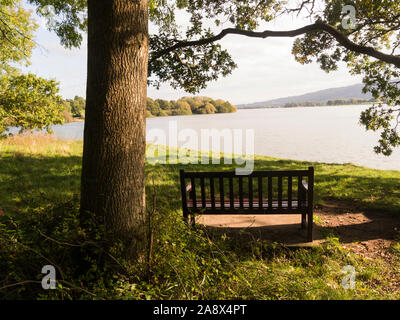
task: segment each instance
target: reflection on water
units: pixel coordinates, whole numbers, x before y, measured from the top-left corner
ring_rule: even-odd
[[[333,163],[352,163],[373,168],[384,169],[400,170],[400,150],[395,150],[390,157],[374,154],[373,149],[379,138],[379,133],[367,132],[358,124],[360,113],[366,106],[339,106],[337,107],[314,107],[240,110],[236,113],[226,114],[183,116],[152,118],[147,119],[147,130],[157,128],[165,131],[168,137],[168,127],[169,121],[176,121],[178,125],[178,130],[187,129],[193,129],[200,134],[200,129],[214,128],[219,130],[226,129],[255,129],[255,154],[266,155],[282,158]],[[70,139],[83,139],[83,122],[78,122],[61,125],[53,126],[54,133],[61,138]]]

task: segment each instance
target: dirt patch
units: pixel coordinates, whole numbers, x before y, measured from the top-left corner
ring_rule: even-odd
[[[320,245],[329,234],[338,237],[343,246],[366,258],[381,258],[388,262],[396,258],[388,251],[394,240],[399,240],[400,230],[400,213],[396,215],[385,212],[368,211],[361,209],[350,202],[330,201],[315,209],[316,224],[314,228],[313,243],[306,243],[306,230],[300,228],[301,215],[261,215],[257,216],[247,215],[213,215],[196,217],[197,222],[206,226],[208,230],[213,231],[225,232],[244,241],[255,239],[274,241],[291,246],[305,246]]]
[[[332,234],[338,237],[345,247],[349,248],[361,256],[373,258],[380,257],[386,260],[391,260],[392,256],[388,251],[394,240],[397,240],[400,233],[400,215],[389,214],[391,213],[369,211],[363,210],[349,203],[329,201],[315,210],[318,222],[317,223],[322,229],[322,234]]]
[[[279,214],[273,215],[250,215],[206,215],[198,217],[197,222],[207,227],[210,232],[225,233],[236,238],[240,241],[261,240],[265,240],[282,243],[286,245],[297,245],[307,243],[307,234],[306,229],[301,229],[301,218],[300,214],[296,215],[283,215]],[[319,238],[316,235],[317,229],[314,233],[314,238]]]

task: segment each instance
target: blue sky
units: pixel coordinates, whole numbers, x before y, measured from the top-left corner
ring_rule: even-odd
[[[351,76],[345,66],[341,66],[339,70],[328,74],[321,70],[317,64],[302,65],[296,62],[291,53],[291,45],[294,39],[286,38],[254,39],[232,35],[226,37],[220,41],[223,47],[229,50],[238,66],[230,76],[210,83],[207,88],[199,93],[201,95],[228,100],[234,104],[248,103],[301,94],[333,87],[338,87],[360,83],[361,77]],[[40,26],[36,34],[36,41],[39,45],[34,51],[31,60],[32,64],[23,70],[37,74],[43,77],[55,79],[60,82],[60,93],[65,98],[72,98],[76,95],[85,97],[86,83],[86,70],[87,54],[86,37],[80,49],[66,49],[61,46],[58,37],[53,33],[48,31],[44,20],[36,16],[35,17]],[[148,87],[148,97],[172,100],[187,95],[183,90],[175,90],[164,84],[159,90],[152,87]],[[260,29],[287,30],[299,27],[309,23],[308,21],[284,17],[275,22],[263,25]]]

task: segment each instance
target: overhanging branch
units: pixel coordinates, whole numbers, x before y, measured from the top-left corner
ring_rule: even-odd
[[[359,45],[352,41],[345,35],[330,25],[320,21],[314,23],[298,29],[287,31],[276,31],[266,30],[262,32],[258,32],[231,28],[224,29],[217,35],[212,37],[191,41],[180,41],[170,47],[157,52],[153,53],[150,60],[150,64],[164,55],[178,49],[193,46],[205,45],[220,40],[229,34],[233,34],[256,38],[281,37],[294,37],[311,32],[318,31],[326,32],[333,36],[339,44],[351,51],[368,55],[384,62],[395,65],[396,67],[400,68],[400,57],[384,53],[377,50],[372,47]]]

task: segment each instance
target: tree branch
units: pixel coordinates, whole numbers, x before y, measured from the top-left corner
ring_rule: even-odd
[[[295,37],[304,34],[317,31],[322,31],[328,33],[335,38],[337,42],[348,50],[362,54],[365,54],[387,63],[392,64],[399,68],[400,68],[400,57],[384,53],[377,50],[372,47],[359,45],[349,39],[347,36],[330,25],[321,21],[318,21],[313,24],[308,25],[298,29],[287,31],[276,31],[266,30],[262,32],[258,32],[231,28],[224,29],[217,35],[212,37],[191,41],[180,41],[170,47],[157,52],[152,53],[152,56],[150,60],[150,64],[164,55],[181,48],[208,44],[220,40],[229,34],[243,35],[249,37],[257,38],[280,37]]]

